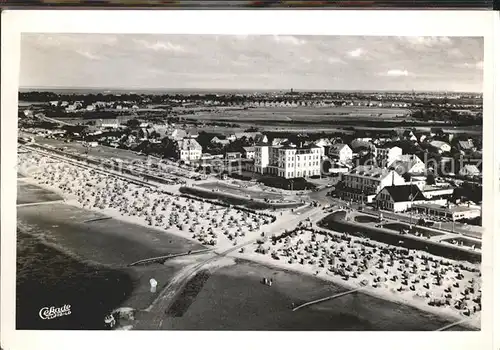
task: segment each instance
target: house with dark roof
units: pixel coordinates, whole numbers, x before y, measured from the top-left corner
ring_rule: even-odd
[[[414,204],[426,203],[427,199],[422,193],[418,186],[414,184],[406,184],[402,185],[385,186],[375,197],[374,201],[379,209],[388,210],[395,212],[403,212],[409,209]]]

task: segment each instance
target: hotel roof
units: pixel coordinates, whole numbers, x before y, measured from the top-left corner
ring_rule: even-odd
[[[426,200],[427,198],[423,195],[418,186],[414,185],[404,184],[406,185],[398,185],[388,186],[383,189],[387,191],[395,203],[396,202],[406,202],[418,200]]]
[[[367,177],[377,178],[381,178],[387,175],[391,172],[389,169],[385,168],[381,168],[376,166],[370,165],[361,165],[351,170],[349,174]]]

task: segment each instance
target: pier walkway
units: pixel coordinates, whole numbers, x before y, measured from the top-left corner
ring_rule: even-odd
[[[199,250],[187,252],[175,254],[161,256],[144,259],[134,262],[128,265],[128,266],[132,266],[143,265],[151,263],[155,263],[163,261],[177,257],[199,254],[212,251],[214,249],[203,249]]]
[[[447,330],[451,328],[467,322],[470,320],[468,319],[462,319],[462,320],[449,324],[434,331],[443,331]]]
[[[366,287],[361,287],[359,288],[358,288],[343,292],[335,294],[334,295],[322,298],[307,302],[296,307],[291,311],[296,311],[300,309],[305,307],[323,302],[334,299],[340,297],[357,292],[361,290]]]
[[[15,206],[20,207],[35,206],[39,205],[43,205],[59,203],[63,203],[65,201],[61,199],[61,200],[44,201],[40,202],[24,203],[18,204]]]

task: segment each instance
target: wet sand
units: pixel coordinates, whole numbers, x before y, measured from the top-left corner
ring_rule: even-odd
[[[450,323],[433,315],[427,314],[411,307],[386,301],[366,295],[357,293],[292,312],[291,305],[300,303],[344,291],[345,289],[313,277],[269,267],[246,261],[238,261],[237,265],[222,268],[214,272],[204,283],[195,300],[181,317],[166,317],[162,329],[183,330],[257,330],[334,331],[366,330],[379,331],[428,331],[438,329]],[[275,281],[270,288],[259,282],[264,277],[271,277]],[[455,327],[449,330],[468,330],[462,327]]]

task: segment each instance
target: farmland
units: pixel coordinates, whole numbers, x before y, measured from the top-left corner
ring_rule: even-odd
[[[205,111],[182,115],[186,118],[191,118],[199,120],[211,120],[242,122],[258,121],[291,122],[303,122],[318,123],[342,120],[349,120],[353,118],[369,120],[392,120],[403,117],[410,114],[409,109],[393,108],[355,107],[349,107],[344,107],[273,107],[253,108],[236,110],[232,109],[215,109],[209,112]]]

